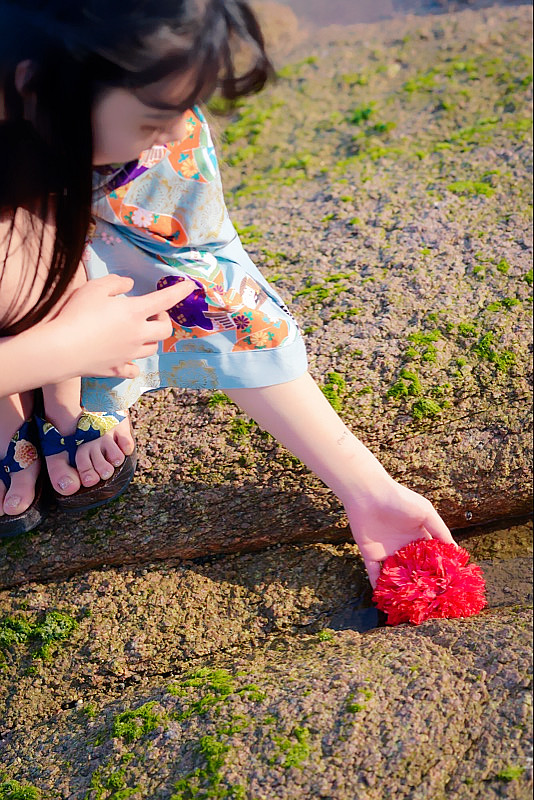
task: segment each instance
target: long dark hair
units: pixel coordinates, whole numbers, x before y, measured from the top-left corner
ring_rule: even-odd
[[[188,72],[190,91],[177,110],[185,110],[217,89],[229,101],[259,90],[273,73],[257,20],[245,0],[75,0],[0,0],[0,84],[3,88],[4,120],[0,122],[0,217],[10,219],[6,251],[9,255],[18,208],[32,212],[23,216],[39,234],[39,256],[33,271],[41,259],[44,225],[35,225],[35,218],[55,225],[55,241],[48,275],[37,303],[19,320],[11,308],[0,323],[2,336],[17,334],[42,320],[57,304],[71,282],[80,262],[90,222],[92,183],[92,145],[91,110],[98,93],[109,86],[133,90],[144,103],[159,108],[173,108],[147,95],[146,87],[163,79]],[[31,63],[24,89],[36,100],[31,122],[24,117],[24,99],[14,86],[16,65],[27,60]],[[242,74],[236,74],[235,48],[244,44],[250,51],[249,64]]]

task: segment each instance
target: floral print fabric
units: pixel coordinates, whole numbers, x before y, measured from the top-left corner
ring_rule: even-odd
[[[39,456],[36,444],[37,438],[33,420],[29,420],[24,422],[12,438],[9,444],[5,457],[0,460],[0,478],[6,487],[9,488],[11,481],[10,475],[20,471],[30,466],[38,460]]]
[[[109,177],[95,172],[93,218],[83,262],[91,279],[110,273],[133,276],[135,283],[133,294],[143,294],[188,278],[193,280],[197,289],[169,312],[173,323],[173,334],[159,346],[157,355],[137,362],[141,373],[135,380],[84,378],[82,396],[85,408],[102,411],[129,407],[143,392],[166,386],[214,389],[263,386],[290,381],[307,369],[306,353],[298,327],[286,306],[244,251],[226,210],[215,152],[207,124],[198,107],[187,113],[185,139],[153,148]]]

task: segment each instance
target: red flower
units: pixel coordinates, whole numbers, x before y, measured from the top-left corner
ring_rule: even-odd
[[[478,613],[486,606],[485,585],[481,569],[473,564],[467,564],[470,555],[465,549],[437,540],[420,539],[407,545],[385,560],[372,598],[379,609],[388,614],[387,624],[392,625],[409,622],[417,625],[429,618],[466,617]]]

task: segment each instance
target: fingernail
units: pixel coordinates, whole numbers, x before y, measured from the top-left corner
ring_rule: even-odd
[[[73,480],[69,477],[63,477],[58,480],[57,484],[60,489],[64,490],[68,488],[73,484]]]
[[[10,496],[5,502],[5,506],[12,508],[16,508],[20,505],[21,501],[21,497],[14,495],[15,496]]]

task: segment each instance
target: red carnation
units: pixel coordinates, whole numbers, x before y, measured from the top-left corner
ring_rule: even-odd
[[[388,614],[387,624],[392,625],[409,622],[417,625],[430,618],[465,617],[478,613],[486,606],[485,585],[481,569],[473,564],[467,564],[470,555],[465,549],[437,540],[420,539],[409,544],[387,558],[383,563],[374,593],[373,598],[379,609]]]

